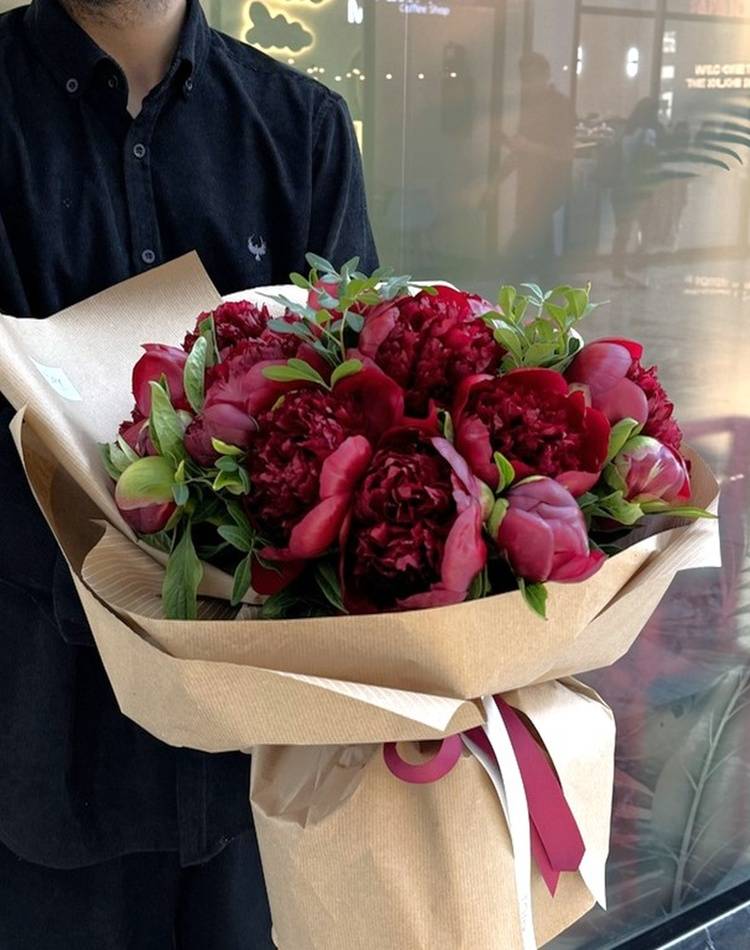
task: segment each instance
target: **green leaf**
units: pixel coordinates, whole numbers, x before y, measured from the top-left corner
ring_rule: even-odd
[[[139,457],[138,455],[128,443],[122,435],[118,435],[116,442],[117,446],[129,463],[136,461]]]
[[[237,458],[233,455],[223,455],[216,461],[215,465],[218,470],[225,472],[234,472],[239,468]]]
[[[331,376],[331,386],[333,386],[342,379],[360,372],[363,366],[362,360],[357,359],[350,359],[345,361],[335,368]]]
[[[213,490],[217,492],[224,489],[235,495],[241,495],[246,493],[243,482],[239,473],[241,470],[230,472],[219,471],[212,485]]]
[[[292,272],[290,275],[290,279],[291,283],[300,288],[307,290],[311,289],[312,285],[308,279],[302,275],[296,272]]]
[[[632,418],[625,418],[616,423],[611,429],[606,462],[611,462],[622,450],[631,437],[641,431],[642,426]]]
[[[486,565],[475,577],[472,582],[468,591],[467,600],[474,600],[489,596],[492,592]]]
[[[577,320],[584,316],[587,310],[589,299],[589,294],[587,290],[583,289],[574,289],[572,288],[563,293],[568,302],[570,309]]]
[[[498,296],[498,304],[503,314],[507,319],[512,321],[514,318],[514,305],[517,294],[516,288],[504,284],[500,289]]]
[[[361,331],[364,325],[364,316],[360,314],[351,311],[347,311],[346,318],[347,325],[353,332],[358,333]]]
[[[175,503],[179,506],[184,506],[189,499],[189,489],[187,485],[177,481],[172,487],[172,493]]]
[[[298,602],[299,598],[291,591],[287,587],[268,597],[261,608],[261,619],[281,619],[288,615],[290,611]]]
[[[673,506],[661,501],[641,502],[641,507],[644,514],[654,514],[659,513],[668,514],[680,517],[691,518],[702,518],[716,520],[718,516],[701,508],[690,506],[677,505]]]
[[[488,532],[493,539],[496,539],[501,524],[506,514],[509,507],[509,502],[503,498],[498,498],[495,502],[491,510],[487,523],[487,528]]]
[[[534,342],[528,348],[524,356],[524,365],[531,367],[541,366],[548,361],[556,356],[556,347],[554,344],[545,342]]]
[[[116,492],[117,496],[120,500],[136,502],[143,506],[151,504],[162,504],[172,499],[172,490],[175,468],[168,458],[161,456],[145,456],[130,464],[119,477]]]
[[[192,539],[191,526],[188,522],[179,541],[170,554],[163,582],[162,594],[165,616],[169,619],[191,620],[197,618],[197,591],[203,575],[203,567],[197,556]]]
[[[337,274],[336,270],[329,261],[313,253],[306,253],[305,259],[311,268],[313,268],[317,271],[332,274]]]
[[[329,563],[324,561],[317,564],[315,578],[318,585],[325,598],[338,613],[348,613],[343,603],[339,580],[335,568]]]
[[[639,504],[627,501],[623,496],[623,492],[619,490],[600,500],[596,513],[612,519],[626,526],[631,526],[643,517],[644,512]]]
[[[110,453],[110,445],[107,443],[97,443],[97,448],[105,468],[110,477],[115,481],[118,480],[124,469],[118,467],[112,460]]]
[[[201,322],[198,329],[200,336],[206,340],[207,347],[206,348],[205,365],[208,367],[220,362],[220,358],[215,330],[215,323],[212,314]]]
[[[610,463],[606,465],[603,471],[604,481],[616,492],[620,492],[624,497],[628,492],[627,483],[616,466]]]
[[[176,466],[186,455],[183,443],[183,428],[181,420],[174,409],[164,386],[152,380],[149,385],[151,390],[151,410],[149,420],[149,430],[151,438],[161,454],[173,460]]]
[[[267,378],[278,382],[301,381],[312,382],[327,388],[327,384],[316,370],[305,361],[295,358],[287,361],[286,365],[275,365],[264,368],[263,375]]]
[[[204,401],[204,384],[207,361],[208,343],[205,337],[201,335],[196,340],[190,353],[187,358],[183,372],[183,383],[186,396],[193,410],[197,413],[201,411]]]
[[[306,339],[311,339],[312,335],[310,331],[302,321],[297,321],[291,322],[278,317],[268,321],[267,325],[268,329],[280,334],[285,334],[296,335],[301,338]]]
[[[523,341],[516,330],[503,327],[496,327],[494,331],[495,340],[499,343],[519,362],[523,360]]]
[[[440,430],[444,438],[453,443],[455,436],[454,426],[450,412],[444,409],[440,409],[438,412],[438,417]]]
[[[211,441],[213,449],[222,456],[228,456],[239,457],[244,455],[244,450],[238,447],[226,443],[216,438],[212,438]]]
[[[251,557],[248,555],[240,561],[235,570],[233,578],[233,584],[230,602],[232,606],[237,606],[241,603],[251,584]]]
[[[496,491],[499,493],[512,484],[515,478],[515,471],[512,465],[504,455],[498,451],[493,454],[493,459],[498,470],[499,481]]]
[[[523,578],[517,578],[519,587],[524,598],[529,607],[536,613],[544,619],[546,619],[546,605],[548,593],[545,584],[539,583],[529,584],[525,582]]]
[[[239,551],[249,553],[253,547],[253,538],[251,534],[248,530],[236,525],[221,525],[217,530],[220,537],[221,537]]]

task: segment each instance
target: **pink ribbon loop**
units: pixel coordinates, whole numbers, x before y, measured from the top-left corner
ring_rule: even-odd
[[[454,735],[441,741],[437,752],[434,757],[424,763],[414,764],[406,762],[400,755],[396,743],[385,743],[383,747],[383,754],[386,765],[394,776],[405,782],[412,784],[426,784],[435,782],[443,778],[453,769],[461,754],[463,746],[459,735]]]
[[[532,854],[550,892],[554,897],[561,871],[578,871],[585,852],[585,846],[575,819],[565,797],[559,781],[545,754],[516,711],[497,695],[495,701],[505,724],[517,761],[529,808]],[[395,743],[384,743],[383,752],[386,765],[397,778],[408,783],[421,784],[438,781],[453,769],[463,751],[460,736],[452,736],[442,741],[437,754],[427,762],[415,765],[404,761],[399,754]],[[484,731],[480,726],[467,731],[466,735],[495,762],[495,754]]]

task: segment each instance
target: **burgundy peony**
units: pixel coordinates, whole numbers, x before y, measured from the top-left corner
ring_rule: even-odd
[[[576,500],[569,491],[553,479],[541,477],[521,481],[511,488],[506,497],[508,508],[495,533],[496,544],[503,552],[515,574],[530,583],[540,583],[548,581],[573,582],[585,580],[597,571],[605,559],[603,552],[590,550],[585,520]]]
[[[147,456],[131,463],[120,476],[115,489],[115,501],[120,512],[127,523],[139,534],[150,534],[163,530],[176,507],[172,494],[172,487],[174,479],[174,468],[168,460],[160,456]]]
[[[585,387],[589,393],[592,406],[602,411],[613,424],[625,418],[631,418],[643,425],[643,434],[651,437],[678,452],[682,439],[682,432],[673,417],[673,405],[658,380],[656,367],[645,369],[640,362],[643,352],[642,344],[626,339],[602,339],[586,345],[575,358],[565,375],[570,382]]]
[[[454,414],[457,450],[466,458],[474,473],[492,487],[497,487],[500,478],[492,456],[498,451],[512,464],[517,478],[538,474],[555,478],[577,496],[596,484],[607,455],[611,427],[602,413],[587,406],[583,392],[570,392],[563,376],[553,370],[535,368],[514,370],[501,377],[482,376],[466,379],[459,389]]]
[[[148,433],[148,419],[141,416],[137,409],[133,409],[132,419],[122,421],[118,433],[125,441],[139,456],[154,455],[158,454]]]
[[[247,300],[225,302],[211,312],[203,312],[198,316],[194,332],[186,334],[183,346],[187,353],[191,351],[199,335],[199,327],[208,317],[213,317],[216,342],[219,352],[223,357],[226,350],[245,340],[258,338],[266,329],[271,316],[266,306],[259,307]]]
[[[342,532],[342,586],[346,606],[353,612],[370,612],[389,608],[406,609],[454,604],[465,600],[472,581],[485,565],[488,552],[482,536],[483,526],[481,485],[449,442],[413,427],[390,432],[378,448],[354,497],[351,513]]]
[[[257,423],[243,408],[239,408],[231,403],[217,400],[203,409],[189,424],[185,433],[185,447],[191,457],[201,465],[208,467],[214,464],[218,455],[211,440],[216,439],[241,449],[247,449],[252,433],[257,430]]]
[[[247,461],[251,487],[245,503],[252,521],[271,544],[262,554],[269,559],[290,560],[317,557],[329,549],[336,539],[350,503],[351,494],[372,454],[372,446],[383,432],[397,424],[403,416],[403,392],[374,365],[365,365],[360,371],[339,381],[330,392],[317,387],[294,390],[258,417],[259,431],[252,439]]]
[[[456,385],[466,377],[496,370],[504,353],[503,348],[494,340],[493,331],[478,317],[492,308],[491,304],[477,296],[440,286],[434,296],[423,291],[413,297],[405,297],[378,305],[367,312],[358,345],[359,351],[372,359],[407,391],[407,411],[414,416],[425,415],[431,399],[444,407],[451,403]]]
[[[151,405],[151,391],[149,382],[159,381],[163,375],[166,379],[172,404],[177,409],[191,410],[185,394],[183,383],[183,374],[187,355],[182,349],[162,344],[144,344],[143,348],[146,352],[135,364],[132,375],[132,384],[137,410],[144,418],[149,416]]]
[[[649,436],[637,436],[629,440],[613,462],[615,469],[625,485],[625,499],[635,502],[663,501],[669,504],[686,501],[690,498],[691,490],[689,475],[685,463],[678,453]]]

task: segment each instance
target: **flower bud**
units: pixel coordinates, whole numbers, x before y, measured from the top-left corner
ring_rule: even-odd
[[[126,522],[139,534],[150,534],[163,530],[176,508],[172,493],[175,471],[171,461],[161,456],[146,456],[131,463],[118,480],[115,491],[115,501]]]

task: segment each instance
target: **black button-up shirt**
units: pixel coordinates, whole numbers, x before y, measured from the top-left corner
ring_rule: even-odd
[[[147,96],[136,119],[127,114],[127,81],[122,71],[53,0],[34,0],[31,6],[0,16],[0,311],[18,316],[45,316],[143,270],[196,248],[221,293],[285,281],[290,271],[303,269],[306,249],[340,262],[358,254],[365,269],[377,264],[367,216],[360,159],[344,100],[318,83],[209,28],[196,0],[190,0],[177,52],[166,78]],[[184,864],[204,860],[248,826],[248,757],[237,754],[211,756],[164,746],[119,714],[63,562],[27,487],[7,430],[11,409],[0,400],[0,840],[26,859],[57,867],[82,866],[128,852],[179,849]]]

